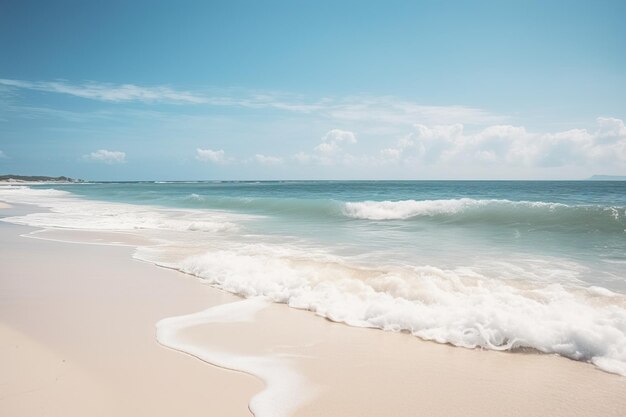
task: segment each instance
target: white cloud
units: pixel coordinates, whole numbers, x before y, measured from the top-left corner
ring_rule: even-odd
[[[7,156],[1,149],[0,151],[0,159],[8,158],[7,157]]]
[[[353,144],[357,143],[356,135],[353,132],[339,129],[332,129],[325,134],[321,139],[322,143],[321,143],[315,147],[315,150],[320,153],[328,156],[336,153],[341,150],[340,143],[344,143]]]
[[[118,85],[114,84],[90,82],[81,84],[72,84],[61,81],[51,81],[33,82],[17,80],[4,79],[0,79],[0,84],[11,87],[40,91],[65,94],[88,99],[113,102],[131,101],[185,103],[196,104],[205,103],[207,100],[203,97],[190,92],[176,90],[166,86],[143,87],[132,84],[124,84]]]
[[[358,96],[309,98],[287,93],[275,92],[260,93],[252,91],[234,89],[215,91],[188,91],[175,89],[169,86],[141,86],[133,84],[117,84],[96,82],[74,83],[66,81],[31,81],[7,79],[0,79],[0,85],[13,89],[24,89],[70,95],[87,99],[109,102],[121,102],[138,101],[148,103],[202,104],[212,106],[235,107],[245,109],[270,109],[294,113],[307,114],[320,118],[344,122],[358,122],[373,130],[387,130],[391,127],[412,125],[416,123],[433,124],[449,124],[453,123],[482,124],[504,122],[508,117],[493,114],[485,110],[460,105],[438,106],[426,105],[390,96]]]
[[[596,129],[573,129],[562,131],[541,133],[529,131],[524,126],[492,125],[470,133],[463,124],[437,125],[429,126],[416,123],[412,133],[405,135],[389,146],[377,149],[355,147],[348,152],[348,146],[358,143],[356,135],[348,130],[332,129],[321,138],[321,142],[310,151],[301,151],[288,156],[256,154],[246,161],[267,165],[283,164],[289,162],[302,165],[344,167],[367,170],[376,167],[386,167],[398,175],[408,175],[412,172],[454,177],[457,172],[461,175],[481,175],[485,177],[508,177],[512,176],[540,177],[544,173],[568,175],[607,169],[622,173],[626,168],[626,127],[621,119],[598,118]],[[225,159],[222,152],[208,150],[205,159],[216,161]],[[542,171],[546,169],[555,169],[568,168],[560,171]]]
[[[596,129],[575,129],[553,132],[531,132],[522,126],[502,125],[493,125],[474,132],[467,132],[463,124],[439,125],[428,126],[421,124],[415,125],[412,133],[402,137],[390,146],[384,147],[376,152],[350,153],[342,151],[340,144],[356,142],[356,138],[329,132],[313,153],[299,152],[290,158],[301,164],[328,165],[348,167],[361,170],[376,167],[394,167],[396,175],[406,175],[410,172],[452,177],[459,175],[481,175],[487,177],[539,177],[548,171],[552,175],[576,175],[608,169],[615,172],[624,172],[626,168],[626,127],[621,119],[599,117],[596,121]]]
[[[333,142],[323,142],[317,146],[316,145],[315,150],[323,154],[331,154],[339,150],[340,148],[337,143]]]
[[[357,143],[357,139],[355,133],[350,131],[338,129],[332,129],[325,134],[321,139],[321,143],[314,147],[315,154],[309,154],[302,151],[292,156],[298,163],[303,164],[315,163],[322,165],[332,165],[338,162],[345,161],[349,155],[344,154],[341,144],[353,144]]]
[[[597,119],[598,129],[596,133],[595,139],[596,143],[614,143],[626,137],[626,127],[623,121],[615,118],[599,117]]]
[[[261,154],[255,154],[254,158],[256,162],[262,165],[277,165],[282,164],[283,160],[282,158],[273,156],[268,156]]]
[[[196,148],[196,159],[200,161],[206,162],[217,163],[226,163],[227,161],[225,156],[225,152],[222,150],[217,150],[215,151],[210,149],[206,149]]]
[[[322,141],[327,142],[343,142],[352,144],[357,143],[356,135],[353,132],[339,129],[332,129],[325,134],[322,138]]]
[[[597,121],[597,128],[594,132],[586,129],[575,129],[551,133],[533,133],[520,126],[502,125],[489,126],[476,133],[470,134],[465,132],[463,125],[458,124],[428,127],[420,124],[415,126],[415,131],[408,137],[401,139],[395,147],[380,150],[381,157],[389,159],[411,158],[425,164],[446,164],[450,166],[466,165],[499,164],[504,166],[537,167],[550,167],[603,164],[626,167],[626,127],[621,119],[599,117]]]
[[[97,162],[101,162],[109,164],[117,164],[126,162],[126,156],[125,152],[117,151],[111,151],[102,149],[91,153],[83,156],[84,159]]]

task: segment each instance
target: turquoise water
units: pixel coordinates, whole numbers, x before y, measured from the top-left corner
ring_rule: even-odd
[[[144,237],[147,243],[136,248],[133,257],[197,276],[207,284],[246,297],[259,297],[310,311],[337,322],[392,331],[405,331],[423,339],[470,348],[479,347],[498,350],[534,349],[592,363],[604,370],[626,376],[626,182],[425,181],[379,182],[282,181],[278,182],[115,183],[100,183],[23,187],[0,187],[0,201],[37,204],[46,210],[0,220],[40,227],[133,232]]]
[[[409,263],[449,268],[512,259],[527,258],[562,264],[560,277],[567,275],[590,285],[599,285],[620,292],[626,292],[626,182],[547,181],[281,181],[274,182],[123,183],[97,183],[54,187],[91,199],[166,207],[217,210],[257,215],[258,219],[246,223],[248,233],[300,240],[301,244],[330,247],[340,255],[361,255],[363,263]],[[506,271],[507,277],[514,272]]]

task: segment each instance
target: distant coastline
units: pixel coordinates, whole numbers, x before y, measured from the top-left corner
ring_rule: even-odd
[[[594,175],[587,179],[589,181],[626,181],[626,176],[614,175]]]
[[[0,176],[0,184],[53,183],[84,183],[93,181],[81,179],[76,179],[65,176],[38,176],[5,174]],[[165,184],[188,183],[211,183],[266,182],[304,182],[312,180],[283,180],[279,179],[271,180],[256,180],[248,179],[246,180],[138,180],[116,181],[97,181],[95,182],[114,183],[161,183]],[[583,181],[626,181],[626,175],[593,175],[582,180]],[[417,179],[413,180],[378,180],[379,182],[416,181],[508,181],[581,181],[581,180],[492,180],[460,180],[456,179],[444,180],[422,180]],[[320,181],[339,182],[349,182],[370,181],[368,180],[345,180],[336,179],[332,180],[322,180]]]
[[[85,181],[81,179],[74,179],[69,177],[63,176],[56,177],[44,176],[28,176],[7,174],[5,175],[0,175],[0,183],[29,183],[38,182],[47,183],[51,182],[58,183],[81,183]]]

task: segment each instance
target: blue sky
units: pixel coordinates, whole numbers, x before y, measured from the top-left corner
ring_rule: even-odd
[[[626,2],[620,1],[291,1],[153,2],[25,1],[0,3],[0,173],[63,175],[91,179],[293,179],[324,178],[426,179],[583,178],[596,173],[626,175],[626,24]]]

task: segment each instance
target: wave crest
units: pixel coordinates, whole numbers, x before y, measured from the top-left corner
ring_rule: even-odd
[[[451,223],[455,222],[462,223],[474,222],[504,224],[525,224],[547,226],[569,226],[576,230],[585,229],[620,232],[624,232],[626,225],[626,207],[610,207],[595,205],[568,205],[560,203],[461,198],[462,199],[378,201],[346,202],[342,213],[351,218],[369,220],[397,220],[426,219],[437,220]]]

